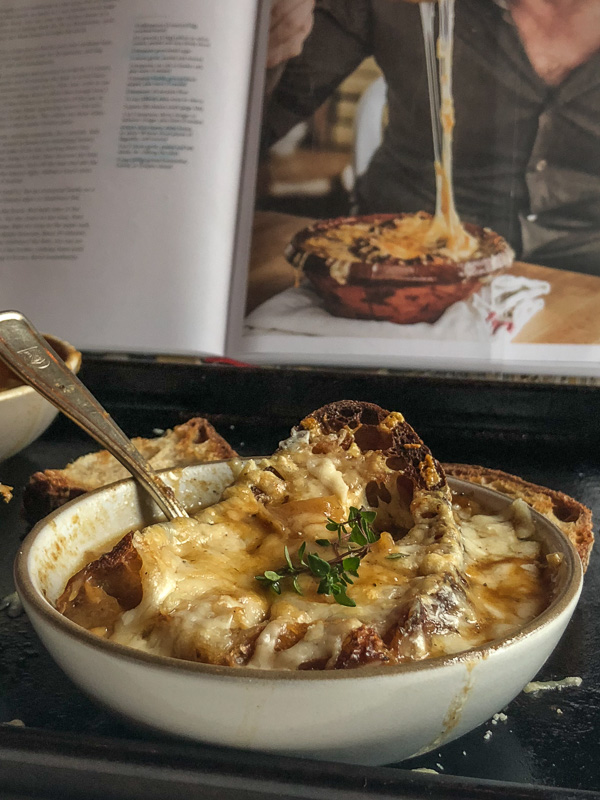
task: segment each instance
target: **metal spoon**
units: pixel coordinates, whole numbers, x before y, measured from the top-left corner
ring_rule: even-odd
[[[171,488],[160,479],[122,431],[84,385],[66,366],[62,360],[24,315],[15,311],[0,312],[0,359],[26,383],[31,386],[115,456],[151,496],[169,519],[188,516],[187,512],[175,497]]]

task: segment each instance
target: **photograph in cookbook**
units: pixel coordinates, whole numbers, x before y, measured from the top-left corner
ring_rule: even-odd
[[[600,11],[594,3],[568,4],[505,3],[500,0],[443,0],[437,3],[396,0],[321,0],[290,4],[282,0],[273,5],[255,221],[241,350],[249,360],[331,363],[581,375],[597,375],[600,352],[600,324],[596,309],[600,294],[600,91],[595,77],[600,63]]]

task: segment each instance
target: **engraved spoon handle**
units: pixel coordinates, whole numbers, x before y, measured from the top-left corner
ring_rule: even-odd
[[[173,492],[153,471],[149,465],[114,421],[78,378],[69,370],[61,359],[23,314],[15,311],[0,312],[0,359],[24,381],[36,390],[116,457],[132,474],[148,492],[169,519],[189,516],[174,496]]]

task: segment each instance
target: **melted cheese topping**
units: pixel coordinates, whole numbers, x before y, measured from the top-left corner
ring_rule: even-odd
[[[111,640],[152,653],[215,664],[244,665],[261,669],[336,668],[354,636],[366,631],[370,647],[386,653],[380,662],[393,663],[459,652],[507,634],[538,615],[549,601],[548,568],[543,561],[527,505],[518,500],[502,514],[483,514],[470,503],[452,503],[447,488],[417,491],[408,509],[394,493],[397,474],[388,467],[381,451],[362,452],[342,435],[320,436],[319,452],[314,452],[308,431],[292,436],[271,459],[240,463],[239,474],[218,503],[199,512],[195,517],[153,525],[133,535],[133,543],[141,558],[142,602],[119,616],[113,628],[98,629]],[[390,502],[379,502],[376,524],[380,537],[363,559],[349,592],[357,607],[339,606],[331,596],[318,593],[318,583],[309,573],[298,576],[300,595],[285,581],[279,596],[256,581],[256,575],[285,566],[284,545],[296,564],[300,545],[328,560],[332,551],[317,542],[337,537],[325,527],[328,517],[340,522],[347,519],[350,507],[367,507],[366,486],[375,481]]]
[[[360,223],[344,223],[307,238],[304,243],[304,248],[333,261],[330,274],[339,284],[346,284],[349,272],[349,262],[359,259],[367,263],[375,263],[391,259],[407,261],[422,260],[433,257],[444,256],[453,260],[464,260],[475,253],[479,246],[477,240],[462,231],[469,242],[460,244],[455,231],[448,227],[445,214],[434,218],[424,214],[414,214],[387,221],[382,224]]]

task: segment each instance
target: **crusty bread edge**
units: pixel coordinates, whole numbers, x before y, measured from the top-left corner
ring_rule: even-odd
[[[532,483],[521,478],[499,470],[481,466],[455,463],[444,463],[443,467],[447,475],[480,485],[486,486],[514,498],[521,498],[535,509],[544,515],[566,535],[575,547],[580,557],[584,571],[587,569],[594,541],[594,532],[591,510],[578,501],[562,492]]]
[[[63,469],[48,469],[32,474],[23,492],[21,515],[29,525],[33,525],[50,513],[70,501],[86,493],[87,489],[68,476]],[[225,439],[219,434],[208,420],[203,417],[193,417],[184,423],[174,426],[173,430],[181,433],[181,452],[186,454],[185,464],[190,464],[190,459],[185,447],[193,447],[196,437],[203,437],[197,443],[199,447],[210,441],[210,458],[198,459],[198,463],[236,458],[237,453]],[[153,439],[133,438],[133,443],[138,445],[143,442],[152,443],[160,440],[164,434]],[[96,451],[85,456],[102,456],[107,455],[106,451]],[[180,466],[177,461],[173,466]]]

